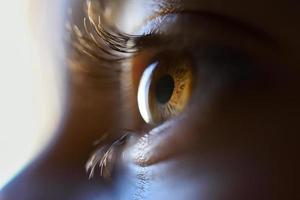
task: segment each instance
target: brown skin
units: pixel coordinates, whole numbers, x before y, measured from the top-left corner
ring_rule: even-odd
[[[220,84],[212,88],[204,101],[199,99],[193,100],[181,119],[158,135],[177,135],[168,141],[168,149],[157,147],[156,153],[164,152],[163,156],[155,159],[150,167],[137,166],[132,169],[130,164],[135,160],[120,160],[119,166],[113,186],[114,192],[102,186],[100,180],[88,181],[84,171],[84,165],[89,155],[93,150],[92,142],[101,137],[101,133],[110,130],[111,134],[118,133],[119,129],[118,100],[110,101],[118,98],[119,93],[112,89],[118,87],[111,81],[111,88],[107,87],[94,76],[110,73],[104,70],[84,72],[73,63],[69,63],[71,72],[69,113],[63,125],[64,127],[57,143],[3,190],[4,200],[17,199],[91,199],[95,196],[109,195],[109,199],[120,197],[124,199],[223,199],[296,199],[296,187],[298,160],[300,97],[299,91],[300,81],[298,77],[300,60],[299,51],[300,43],[299,10],[300,6],[297,1],[238,1],[234,0],[220,1],[185,1],[192,9],[213,12],[232,17],[257,28],[271,36],[272,42],[265,45],[259,41],[255,44],[246,36],[246,50],[262,68],[256,76],[252,76],[245,82],[233,81],[227,85]],[[218,78],[218,74],[201,81],[201,87],[209,87]],[[97,64],[81,60],[79,66],[93,66]],[[226,41],[232,42],[230,38],[233,33],[227,33]],[[196,91],[196,97],[201,96],[202,89]],[[71,53],[73,60],[80,60]],[[107,108],[112,108],[108,116]],[[193,19],[193,23],[201,22]],[[110,97],[103,100],[103,96]]]

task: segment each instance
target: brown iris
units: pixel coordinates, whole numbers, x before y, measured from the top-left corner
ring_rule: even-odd
[[[165,56],[158,61],[151,63],[145,70],[143,74],[139,85],[138,94],[138,101],[140,112],[142,116],[147,123],[158,124],[163,122],[179,114],[183,111],[187,104],[189,100],[191,94],[193,81],[193,76],[191,64],[190,60],[186,58],[178,57],[173,57]]]

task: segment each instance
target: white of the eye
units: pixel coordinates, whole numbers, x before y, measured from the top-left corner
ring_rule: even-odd
[[[152,64],[144,71],[139,84],[138,90],[138,94],[137,98],[139,110],[142,117],[146,123],[148,123],[152,121],[151,118],[151,114],[149,106],[149,91],[151,83],[152,76],[155,69],[158,63],[159,62],[156,62]]]

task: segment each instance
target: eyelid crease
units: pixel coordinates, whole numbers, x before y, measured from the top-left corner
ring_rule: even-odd
[[[143,21],[143,24],[155,19],[156,18],[172,14],[196,14],[204,18],[208,18],[211,20],[215,20],[221,22],[230,26],[236,27],[243,31],[243,32],[247,32],[255,37],[260,40],[267,42],[271,44],[277,44],[278,46],[278,41],[271,34],[260,28],[252,24],[225,13],[220,13],[213,11],[208,10],[203,8],[204,9],[198,9],[200,8],[195,9],[192,2],[186,2],[182,0],[155,0],[155,4],[159,5],[153,12],[154,13]]]
[[[154,14],[146,18],[143,22],[143,24],[149,23],[154,20],[165,17],[169,15],[196,15],[202,18],[203,19],[207,19],[211,21],[215,21],[228,26],[229,27],[233,27],[245,34],[250,35],[254,38],[263,43],[265,43],[272,46],[278,47],[279,45],[279,41],[267,32],[249,23],[240,20],[234,17],[227,15],[209,11],[205,10],[198,10],[186,9],[182,7],[178,6],[176,6],[173,8],[168,8],[172,4],[166,4],[169,6],[165,7],[161,7],[159,10],[154,12]],[[153,29],[150,33],[155,32]],[[161,21],[163,20],[159,20],[157,21]],[[160,24],[156,25],[159,26]]]

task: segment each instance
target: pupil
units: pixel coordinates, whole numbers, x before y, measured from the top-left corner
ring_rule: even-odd
[[[168,74],[163,76],[158,80],[156,88],[156,98],[159,103],[163,104],[167,103],[170,99],[172,95],[174,88],[174,82],[173,78],[169,75]]]

